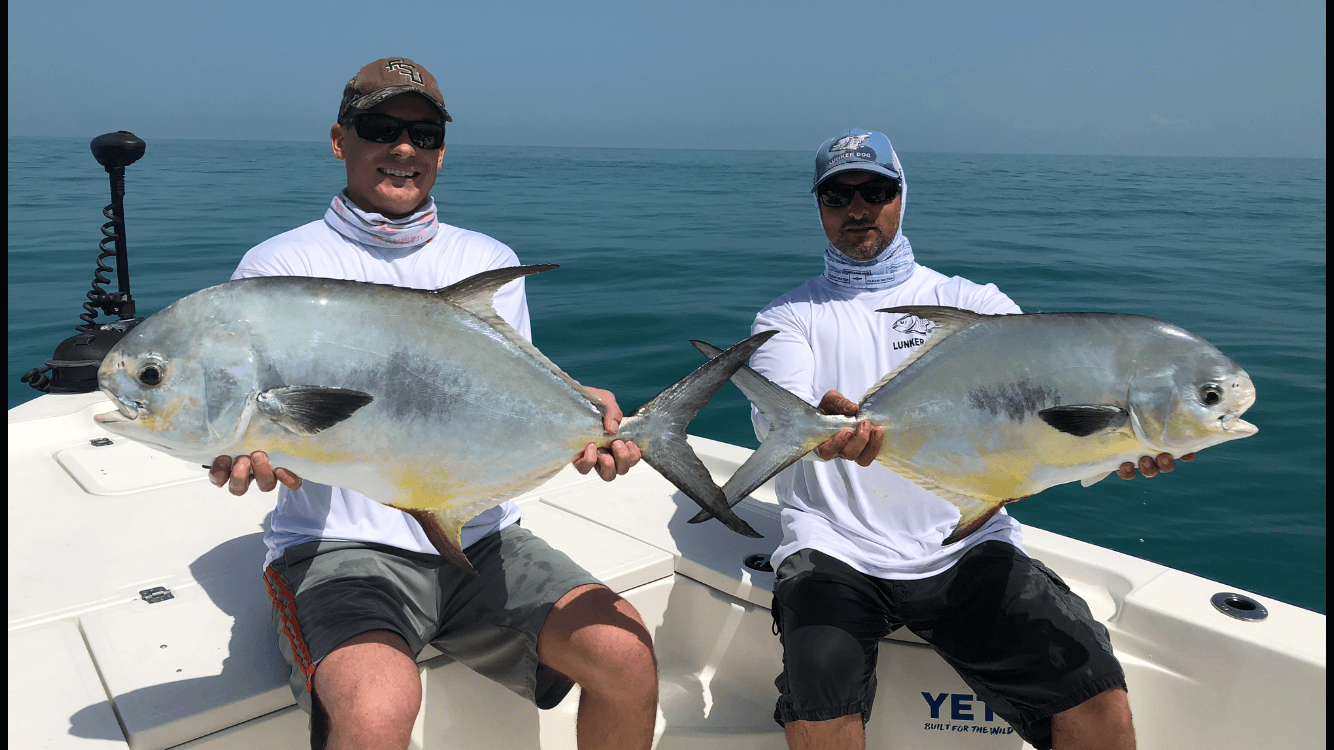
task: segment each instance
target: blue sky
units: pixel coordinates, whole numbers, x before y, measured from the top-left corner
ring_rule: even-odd
[[[146,138],[318,140],[326,137],[344,84],[366,61],[400,55],[424,64],[439,80],[454,121],[448,132],[450,143],[528,145],[809,150],[849,125],[884,130],[900,151],[1326,157],[1326,7],[1321,2],[921,3],[710,2],[636,3],[443,2],[402,4],[397,11],[369,11],[389,4],[363,1],[186,3],[175,0],[128,0],[121,2],[9,2],[9,134],[91,137],[124,128]]]

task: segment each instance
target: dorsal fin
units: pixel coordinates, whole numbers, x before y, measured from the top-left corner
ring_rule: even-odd
[[[488,270],[471,276],[453,284],[430,292],[445,298],[479,317],[496,314],[492,302],[493,296],[500,288],[513,281],[526,276],[555,269],[560,266],[553,264],[518,266]]]
[[[968,310],[952,307],[938,306],[910,305],[877,310],[877,312],[911,315],[928,320],[936,324],[938,333],[943,328],[949,328],[950,334],[983,317],[992,317]]]
[[[935,328],[924,343],[896,367],[869,388],[863,396],[860,403],[864,403],[867,399],[900,373],[945,339],[979,319],[987,316],[974,312],[952,307],[914,305],[880,309],[876,312],[912,315],[935,323]]]
[[[597,408],[598,412],[604,412],[605,406],[601,399],[567,374],[521,335],[496,312],[492,303],[494,294],[503,286],[519,278],[559,268],[554,264],[507,267],[481,272],[449,286],[429,292],[458,307],[476,316],[500,333],[513,344],[549,369]]]

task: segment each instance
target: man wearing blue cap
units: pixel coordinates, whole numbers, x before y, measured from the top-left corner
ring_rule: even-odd
[[[841,432],[776,477],[785,537],[772,557],[776,572],[773,612],[784,649],[784,671],[775,682],[780,692],[775,714],[792,748],[863,747],[876,685],[877,642],[904,624],[936,648],[987,705],[1036,748],[1135,746],[1123,670],[1113,654],[1107,631],[1053,572],[1023,552],[1021,526],[1002,510],[966,539],[944,547],[941,543],[959,518],[956,507],[874,462],[883,442],[883,429],[866,421]],[[951,306],[986,314],[1016,314],[1021,309],[995,287],[944,275],[916,263],[910,243],[901,231],[907,188],[902,167],[886,135],[853,128],[818,150],[813,191],[827,239],[824,273],[771,303],[757,315],[752,331],[779,330],[751,359],[754,369],[828,414],[856,415],[857,404],[842,394],[862,394],[924,343],[932,323],[876,312],[884,308],[911,305]],[[1146,477],[1174,469],[1170,455],[1140,459]],[[761,439],[770,427],[758,410],[751,413]],[[1127,462],[1119,473],[1131,479],[1135,468]]]

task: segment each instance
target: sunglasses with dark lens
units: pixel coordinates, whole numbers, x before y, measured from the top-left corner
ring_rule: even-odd
[[[854,193],[859,193],[867,204],[880,204],[893,201],[900,193],[900,183],[896,181],[875,181],[854,185],[848,185],[836,183],[830,183],[822,185],[818,188],[818,197],[823,206],[835,208],[851,205]]]
[[[364,140],[377,143],[396,143],[405,128],[410,140],[415,147],[431,150],[438,150],[444,143],[445,128],[442,123],[427,121],[407,121],[384,114],[359,114],[351,117],[350,121],[359,137]]]

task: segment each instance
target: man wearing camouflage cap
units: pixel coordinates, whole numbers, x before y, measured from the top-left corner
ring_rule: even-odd
[[[658,685],[651,639],[635,609],[568,558],[519,525],[520,510],[510,501],[477,515],[462,528],[462,546],[477,572],[475,576],[442,558],[415,517],[347,489],[306,482],[257,454],[216,458],[209,476],[238,496],[254,481],[265,492],[282,485],[266,536],[265,581],[272,597],[279,647],[290,667],[291,685],[299,705],[311,715],[311,747],[406,748],[423,697],[415,657],[429,644],[543,708],[555,707],[577,682],[582,688],[578,721],[579,747],[650,747]],[[347,85],[330,135],[333,154],[346,163],[347,183],[321,219],[267,240],[248,252],[231,278],[288,275],[355,280],[436,290],[486,270],[520,265],[512,249],[490,237],[439,222],[430,192],[443,161],[445,124],[452,121],[434,77],[407,58],[387,58],[365,65]],[[624,473],[641,458],[637,445],[617,440],[606,450],[590,444],[573,463],[582,474],[594,469],[607,482]],[[522,279],[496,293],[493,308],[526,339],[531,335]],[[614,434],[622,417],[612,393],[592,388],[607,405],[604,427]]]
[[[1023,552],[1021,525],[1002,510],[971,535],[946,547],[941,544],[960,516],[955,506],[876,463],[885,431],[864,420],[853,430],[843,430],[775,477],[785,537],[771,558],[776,572],[773,612],[785,655],[775,715],[792,748],[861,748],[875,693],[878,642],[903,625],[924,639],[960,674],[981,700],[1036,748],[1127,748],[1135,746],[1123,672],[1104,628],[1056,574]],[[1021,313],[1017,305],[995,287],[944,275],[917,263],[902,227],[908,189],[902,166],[885,134],[855,128],[825,142],[817,152],[813,191],[826,238],[824,273],[773,302],[757,315],[752,332],[778,330],[752,357],[752,368],[826,413],[856,416],[859,406],[844,394],[860,395],[920,348],[934,324],[908,315],[884,315],[879,309],[912,305],[951,306],[990,315]],[[1145,476],[1173,470],[1172,456],[1140,459]],[[751,410],[757,435],[763,440],[770,426],[758,409]],[[1133,478],[1135,468],[1126,463],[1120,475]],[[918,727],[894,727],[895,732],[923,731]]]

